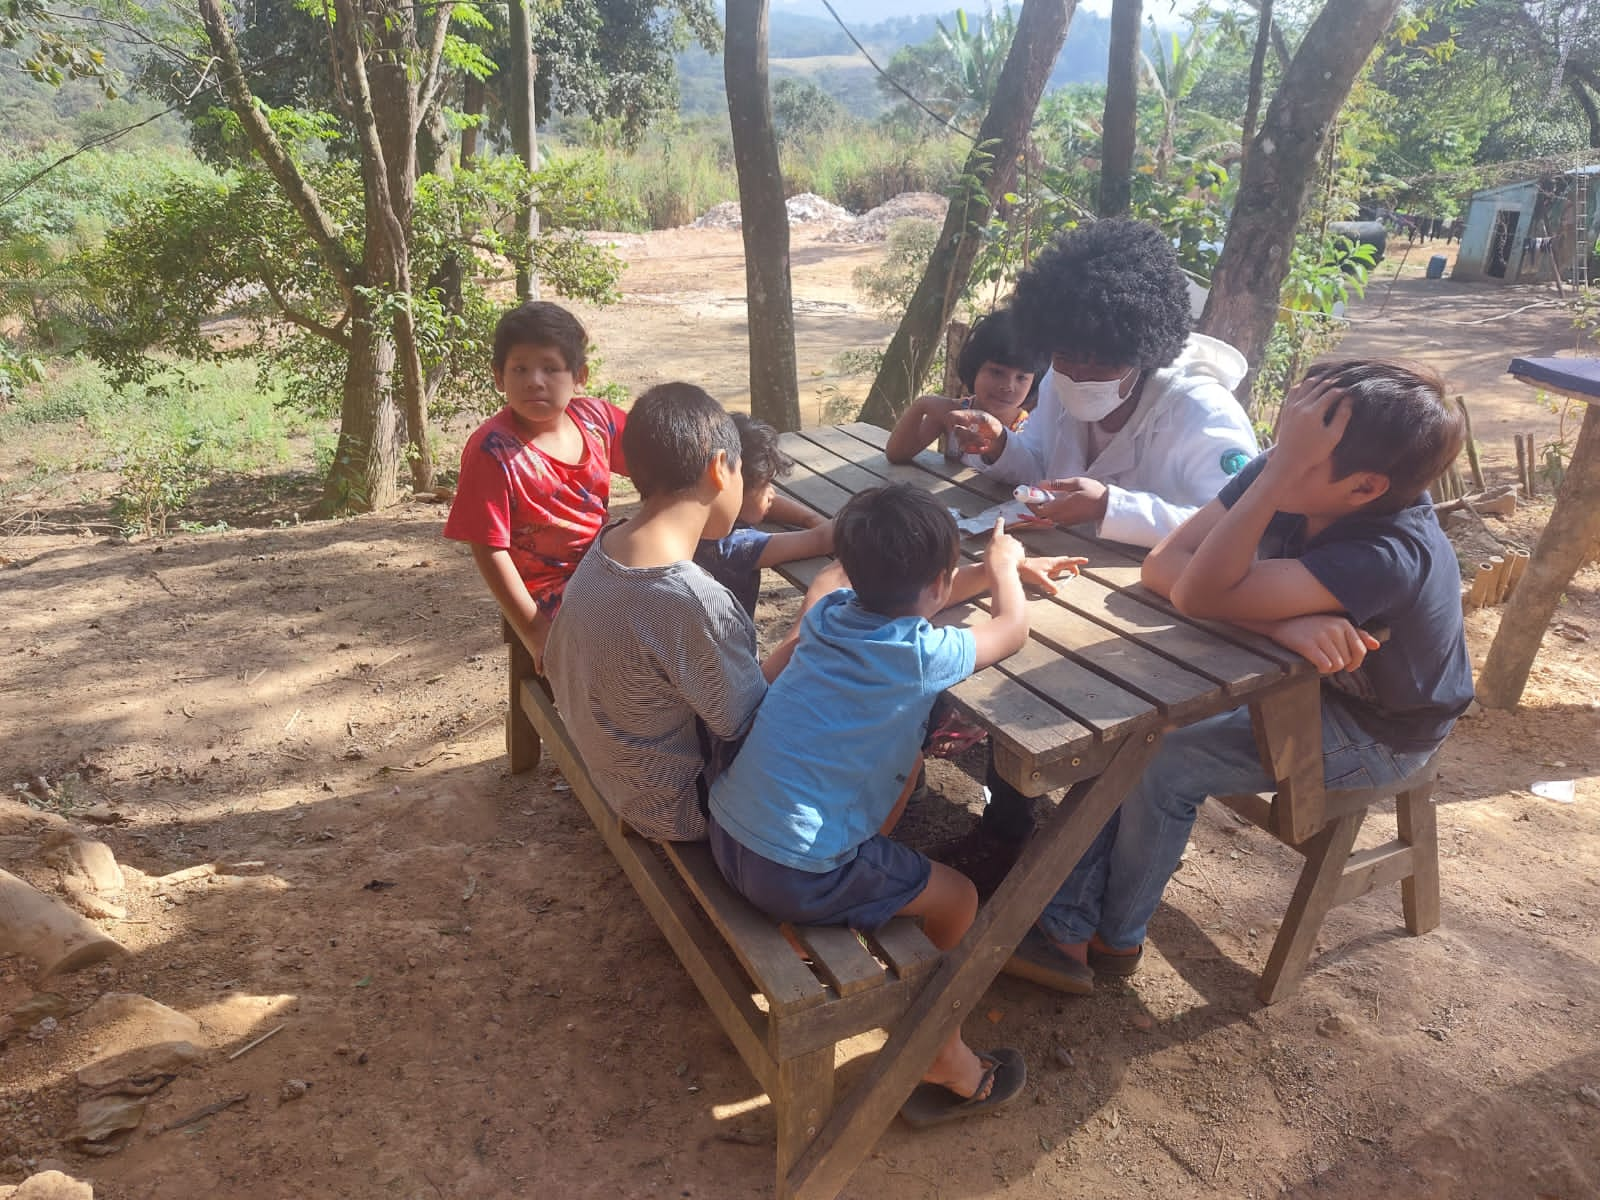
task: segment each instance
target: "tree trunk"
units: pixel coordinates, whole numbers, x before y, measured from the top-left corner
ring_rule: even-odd
[[[1246,158],[1237,199],[1199,329],[1238,348],[1251,364],[1251,374],[1241,386],[1241,397],[1247,400],[1254,375],[1276,319],[1281,286],[1288,271],[1292,246],[1323,146],[1355,80],[1399,8],[1400,0],[1328,0],[1310,27],[1286,71]]]
[[[994,97],[965,164],[960,192],[953,198],[939,238],[923,276],[892,339],[863,408],[860,419],[889,428],[918,392],[933,360],[940,335],[966,286],[984,229],[997,202],[1014,184],[1018,156],[1022,153],[1040,97],[1063,45],[1077,0],[1024,0],[1013,40],[998,81]]]
[[[1249,145],[1255,134],[1264,84],[1265,60],[1273,24],[1272,12],[1274,0],[1260,0],[1257,36],[1251,64],[1246,108],[1241,129],[1241,167],[1248,154]]]
[[[484,113],[487,88],[483,81],[469,75],[465,82],[463,105],[463,116],[481,119]],[[471,169],[477,155],[480,134],[478,122],[474,121],[463,128],[461,140],[460,165],[463,170]]]
[[[1592,545],[1600,538],[1600,404],[1587,405],[1578,439],[1552,513],[1531,559],[1505,610],[1479,679],[1477,690],[1481,704],[1493,708],[1514,708],[1519,701],[1535,658],[1561,597]]]
[[[343,512],[380,510],[399,501],[398,473],[404,448],[402,415],[395,399],[393,381],[396,354],[388,323],[376,323],[369,302],[359,298],[350,315],[350,350],[344,383],[339,439],[316,514],[323,517]]]
[[[751,415],[785,432],[799,429],[800,421],[789,254],[789,230],[769,94],[767,62],[768,0],[728,0],[726,11],[725,78],[740,199],[745,260],[750,368]]]
[[[531,27],[526,0],[509,0],[508,9],[510,69],[508,74],[506,99],[513,150],[529,173],[537,169],[535,81],[536,65],[532,49]],[[538,230],[536,195],[531,186],[527,192],[518,196],[513,254],[516,268],[516,289],[519,300],[525,302],[538,299],[538,282],[533,270],[533,242]]]
[[[1099,201],[1099,215],[1103,217],[1123,216],[1128,213],[1131,201],[1131,175],[1135,146],[1142,6],[1142,0],[1113,0],[1106,91],[1103,119]]]

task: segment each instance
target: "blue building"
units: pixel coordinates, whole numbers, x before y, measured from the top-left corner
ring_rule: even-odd
[[[1563,280],[1577,282],[1591,281],[1596,275],[1596,243],[1600,225],[1600,163],[1537,178],[1504,184],[1477,192],[1471,198],[1451,279],[1492,281],[1505,283],[1547,281],[1558,268]]]

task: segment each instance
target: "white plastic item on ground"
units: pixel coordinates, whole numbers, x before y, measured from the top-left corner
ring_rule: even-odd
[[[1536,795],[1546,799],[1569,804],[1574,803],[1576,798],[1575,780],[1541,781],[1532,783],[1530,789]]]

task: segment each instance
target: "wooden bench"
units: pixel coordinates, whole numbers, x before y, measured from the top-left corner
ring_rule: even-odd
[[[835,1044],[860,1034],[892,1025],[913,1003],[942,958],[914,921],[898,918],[872,936],[837,927],[795,927],[791,930],[810,956],[802,959],[779,926],[731,891],[720,874],[705,843],[654,843],[629,830],[594,784],[525,648],[507,625],[512,695],[506,742],[513,772],[530,769],[547,753],[552,758],[748,1068],[771,1100],[775,1122],[777,1197],[791,1196],[786,1179],[795,1160],[813,1142],[833,1107]]]
[[[1323,827],[1309,838],[1297,842],[1291,834],[1290,797],[1286,792],[1218,797],[1219,802],[1303,855],[1305,862],[1256,991],[1260,1000],[1269,1006],[1293,993],[1298,987],[1322,924],[1331,909],[1356,899],[1381,886],[1400,883],[1405,927],[1413,937],[1434,929],[1440,921],[1440,895],[1436,819],[1431,794],[1438,767],[1436,755],[1409,777],[1382,787],[1323,791]],[[1355,852],[1354,843],[1370,807],[1393,798],[1396,806],[1397,837],[1376,847]]]

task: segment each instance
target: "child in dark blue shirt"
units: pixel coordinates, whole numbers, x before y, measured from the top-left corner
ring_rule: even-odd
[[[1463,422],[1437,377],[1385,362],[1355,361],[1318,365],[1283,403],[1276,446],[1237,475],[1218,496],[1150,551],[1141,580],[1189,616],[1228,621],[1264,634],[1311,660],[1324,675],[1322,712],[1324,777],[1329,788],[1366,788],[1397,782],[1424,766],[1473,697],[1471,670],[1464,639],[1458,560],[1437,522],[1426,488],[1454,460],[1463,442]],[[1130,975],[1140,959],[1146,926],[1184,849],[1199,806],[1207,796],[1267,791],[1274,785],[1259,757],[1249,712],[1244,708],[1170,732],[1136,786],[1040,918],[1038,930],[1007,969],[1067,991],[1091,991],[1095,973]],[[1382,625],[1391,632],[1382,648],[1365,627]]]
[[[741,445],[740,465],[745,499],[734,528],[726,537],[701,541],[693,560],[732,593],[747,613],[753,616],[759,594],[761,568],[833,553],[833,524],[797,502],[776,494],[773,481],[788,474],[794,464],[779,448],[777,430],[740,412],[731,416],[739,430]],[[801,527],[797,530],[772,534],[754,527],[767,519]]]

